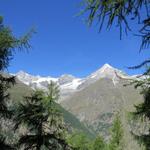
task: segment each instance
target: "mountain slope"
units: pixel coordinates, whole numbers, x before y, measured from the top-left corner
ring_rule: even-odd
[[[85,133],[86,134],[90,137],[94,137],[95,135],[86,128],[75,116],[63,108],[58,104],[57,105],[60,111],[61,112],[64,119],[65,123],[67,123],[68,126],[74,129],[80,130],[80,131]],[[23,97],[28,95],[32,93],[33,90],[28,86],[17,80],[16,85],[11,88],[9,92],[10,92],[10,94],[12,102],[17,104],[19,101],[23,100]]]
[[[100,79],[94,83],[91,84],[87,87],[77,92],[69,98],[64,101],[61,102],[62,106],[66,109],[74,114],[79,120],[83,122],[86,126],[91,128],[91,131],[93,131],[96,133],[102,132],[100,133],[106,135],[108,134],[108,129],[111,125],[114,115],[115,112],[122,110],[131,111],[135,110],[133,104],[141,102],[142,98],[138,91],[135,90],[133,86],[130,86],[124,87],[124,83],[125,84],[129,83],[125,80],[118,80],[117,86],[115,86],[112,80],[108,78],[105,77]]]
[[[24,72],[20,72],[16,74],[18,79],[34,89],[37,88],[44,89],[46,90],[48,83],[51,81],[57,82],[60,87],[61,93],[61,100],[60,102],[63,107],[75,115],[81,121],[88,127],[90,127],[91,131],[96,134],[101,131],[107,134],[108,129],[111,125],[114,113],[122,109],[128,111],[130,111],[134,109],[133,105],[140,102],[142,100],[142,96],[139,93],[139,91],[136,91],[133,86],[128,86],[124,87],[124,84],[128,84],[130,81],[127,80],[135,79],[137,76],[129,76],[120,70],[113,67],[108,64],[104,64],[101,68],[86,77],[81,79],[75,77],[71,75],[63,75],[57,78],[53,78],[49,76],[47,77],[33,76],[28,74]]]

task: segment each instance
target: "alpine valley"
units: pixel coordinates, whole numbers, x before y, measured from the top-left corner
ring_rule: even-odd
[[[56,82],[60,88],[60,99],[58,103],[62,106],[64,110],[73,115],[73,116],[78,118],[79,122],[81,122],[86,130],[92,135],[96,135],[100,134],[105,137],[106,140],[109,139],[109,128],[111,127],[115,114],[119,112],[121,116],[122,123],[126,130],[126,142],[130,141],[132,137],[128,135],[130,131],[133,130],[133,132],[141,132],[141,128],[138,126],[134,126],[132,122],[128,118],[128,112],[131,112],[135,110],[134,105],[138,104],[138,103],[142,102],[143,98],[140,93],[140,89],[135,89],[133,85],[129,85],[130,81],[138,78],[135,76],[130,76],[125,73],[124,72],[113,67],[108,64],[105,64],[99,69],[85,78],[77,78],[71,75],[66,74],[61,76],[57,78],[54,78],[50,76],[46,77],[36,76],[31,75],[23,71],[20,71],[15,74],[20,83],[21,82],[34,90],[37,89],[41,89],[46,90],[48,84],[52,81]],[[127,149],[132,149],[133,144],[135,149],[135,144],[130,142]],[[145,128],[143,132],[147,131]]]

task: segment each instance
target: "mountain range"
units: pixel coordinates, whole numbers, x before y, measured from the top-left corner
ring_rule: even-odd
[[[84,78],[78,78],[72,75],[68,74],[61,75],[60,77],[56,78],[50,76],[44,77],[37,75],[38,76],[34,76],[23,71],[19,71],[19,72],[15,74],[18,79],[25,84],[29,86],[33,89],[41,89],[46,90],[48,83],[50,83],[50,81],[57,82],[58,86],[59,84],[61,95],[61,100],[63,100],[74,93],[83,89],[89,85],[93,83],[102,78],[107,78],[111,79],[115,87],[118,82],[118,76],[128,79],[134,77],[129,76],[123,72],[115,68],[114,68],[108,64],[105,64],[99,69],[93,73],[88,76]]]
[[[113,67],[108,64],[105,64],[99,69],[88,76],[84,78],[78,78],[71,75],[66,74],[59,77],[55,78],[48,76],[49,77],[34,76],[22,71],[18,72],[15,76],[22,82],[33,89],[41,89],[46,90],[47,86],[50,81],[54,81],[59,85],[61,94],[60,105],[64,107],[64,109],[68,111],[78,118],[90,132],[96,135],[100,134],[107,139],[109,138],[109,130],[111,126],[116,113],[120,113],[122,117],[121,117],[124,127],[128,133],[131,129],[133,127],[128,125],[128,121],[125,116],[126,112],[130,112],[135,110],[134,105],[142,102],[143,98],[140,94],[140,89],[136,90],[133,85],[124,86],[130,83],[130,81],[136,79],[136,76],[130,76],[118,69]],[[129,147],[132,147],[130,143]]]

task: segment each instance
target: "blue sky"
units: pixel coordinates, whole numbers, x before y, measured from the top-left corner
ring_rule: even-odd
[[[109,31],[103,29],[101,33],[98,33],[98,26],[94,25],[90,28],[84,22],[85,16],[76,17],[80,10],[79,4],[82,0],[69,0],[61,1],[63,0],[56,1],[44,0],[2,0],[0,7],[0,14],[4,16],[6,25],[10,26],[16,36],[21,36],[22,34],[27,32],[30,28],[35,27],[37,32],[37,33],[32,36],[31,43],[33,48],[28,52],[17,52],[9,67],[9,71],[13,73],[23,70],[29,73],[36,75],[38,74],[44,76],[50,75],[56,77],[61,75],[65,73],[74,75],[79,77],[83,77],[100,68],[103,64],[108,63],[113,66],[123,70],[130,74],[135,74],[140,72],[140,70],[135,71],[126,69],[126,66],[132,66],[137,64],[145,59],[149,54],[148,50],[145,50],[141,53],[139,53],[140,41],[140,37],[135,37],[130,34],[128,36],[124,36],[122,40],[119,39],[119,33],[118,29],[114,27]]]

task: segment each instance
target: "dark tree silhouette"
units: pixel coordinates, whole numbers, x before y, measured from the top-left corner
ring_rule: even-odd
[[[57,110],[56,105],[56,99],[57,101],[59,95],[58,91],[59,91],[57,86],[55,83],[51,82],[46,93],[42,91],[35,91],[31,96],[25,97],[25,100],[21,103],[20,103],[16,113],[15,122],[16,122],[15,129],[18,129],[20,125],[25,124],[26,124],[27,128],[27,130],[26,134],[22,135],[19,140],[18,145],[18,146],[22,147],[26,150],[31,149],[40,150],[43,148],[51,149],[56,150],[69,150],[72,148],[66,143],[64,135],[65,130],[65,126],[63,122],[63,119],[59,111]]]
[[[8,91],[8,90],[11,86],[15,84],[15,77],[10,76],[4,73],[9,65],[10,61],[13,57],[15,50],[15,49],[19,48],[21,50],[24,48],[30,48],[30,46],[28,42],[29,37],[30,39],[30,34],[25,35],[25,36],[20,38],[16,38],[8,27],[4,26],[2,17],[0,17],[0,121],[0,149],[2,150],[6,150],[13,149],[5,140],[5,136],[2,131],[2,124],[4,119],[10,119],[11,117],[12,112],[9,110],[8,105],[7,105],[10,98]]]
[[[127,33],[127,31],[132,31],[132,29],[130,25],[130,22],[133,21],[138,24],[140,25],[139,28],[139,33],[136,33],[136,34],[141,36],[142,38],[142,43],[141,48],[145,48],[149,46],[150,40],[150,1],[148,0],[101,0],[86,0],[83,2],[83,6],[84,8],[83,13],[88,13],[88,18],[87,20],[89,25],[92,25],[93,22],[96,21],[98,22],[100,32],[103,27],[110,28],[113,26],[111,25],[116,25],[116,27],[119,27],[120,31],[120,37],[121,37],[123,32]]]

